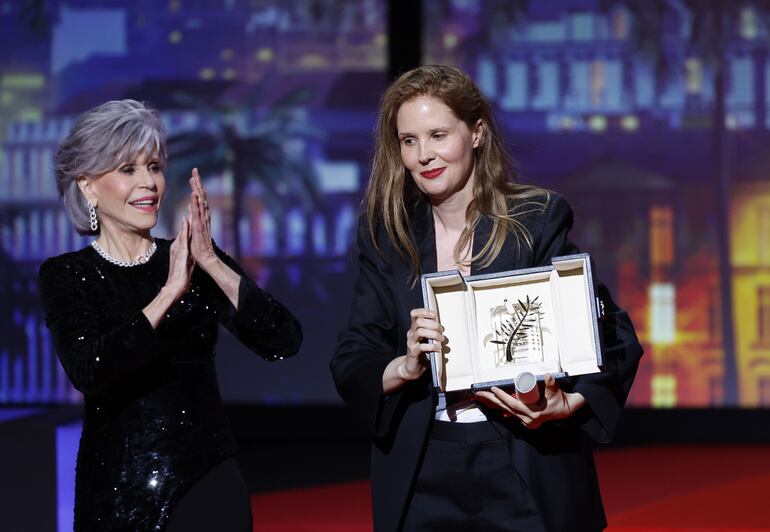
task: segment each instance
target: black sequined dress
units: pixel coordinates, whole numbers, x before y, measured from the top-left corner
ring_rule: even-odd
[[[241,276],[237,311],[210,277],[198,267],[194,271],[188,292],[171,306],[155,330],[141,310],[156,297],[168,276],[170,241],[157,239],[158,249],[146,264],[124,268],[108,262],[90,247],[47,260],[40,268],[40,291],[47,322],[60,360],[74,386],[84,394],[85,410],[76,473],[75,530],[152,531],[163,529],[174,505],[200,477],[234,453],[235,447],[223,409],[215,373],[214,351],[220,322],[253,352],[271,361],[295,354],[302,340],[301,326],[285,307],[258,288],[228,256],[217,250],[221,258]]]

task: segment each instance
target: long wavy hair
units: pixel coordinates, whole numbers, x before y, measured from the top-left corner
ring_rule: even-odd
[[[544,209],[550,193],[542,188],[519,183],[519,176],[514,162],[505,151],[490,105],[477,87],[468,76],[456,68],[440,65],[431,65],[416,68],[405,73],[392,83],[381,99],[375,138],[376,142],[369,181],[362,204],[370,237],[379,251],[376,233],[379,224],[383,225],[391,244],[410,265],[412,285],[417,282],[421,268],[418,250],[412,238],[409,217],[410,207],[419,201],[421,193],[402,162],[396,121],[398,109],[406,102],[418,96],[427,96],[437,98],[471,129],[481,120],[483,130],[478,147],[474,151],[474,170],[473,198],[466,210],[466,225],[454,249],[455,261],[460,261],[460,255],[469,243],[481,216],[488,217],[492,222],[492,232],[477,255],[472,257],[471,261],[480,261],[481,267],[488,267],[500,252],[509,233],[532,248],[531,236],[518,218],[527,213]],[[510,212],[511,202],[518,203],[515,215]]]

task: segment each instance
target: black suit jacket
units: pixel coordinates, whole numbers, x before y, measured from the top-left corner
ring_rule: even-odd
[[[358,228],[359,268],[348,325],[341,331],[331,368],[338,392],[357,417],[364,422],[372,437],[371,472],[374,526],[376,531],[394,531],[400,528],[427,441],[437,399],[428,372],[387,397],[382,392],[382,377],[385,367],[394,357],[406,353],[406,333],[410,326],[410,309],[424,307],[420,284],[411,285],[409,266],[390,244],[382,227],[377,235],[380,252],[375,249],[362,218]],[[597,530],[606,526],[593,460],[590,439],[603,443],[610,440],[634,377],[642,351],[628,315],[613,302],[607,289],[601,283],[597,290],[606,310],[602,325],[605,364],[603,373],[572,378],[561,383],[567,390],[581,392],[588,404],[569,419],[545,424],[536,430],[527,430],[514,418],[504,420],[492,411],[488,415],[507,437],[512,460],[530,491],[549,530]],[[544,209],[533,209],[522,202],[511,205],[511,214],[524,224],[532,238],[532,248],[510,236],[503,249],[488,268],[472,263],[471,274],[491,273],[550,264],[551,257],[572,254],[580,250],[566,238],[574,220],[569,204],[558,195],[551,195]],[[414,240],[420,250],[422,273],[436,271],[436,252],[432,213],[429,204],[421,201],[413,211],[412,224]],[[477,226],[473,241],[473,254],[478,253],[491,232],[492,222],[484,217]]]

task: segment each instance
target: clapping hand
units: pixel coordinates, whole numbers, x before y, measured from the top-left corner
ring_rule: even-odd
[[[187,291],[194,263],[189,251],[190,229],[190,224],[188,219],[184,218],[179,232],[170,247],[169,254],[169,272],[165,286],[168,290],[172,300],[176,300]]]
[[[189,182],[191,187],[191,197],[189,209],[190,213],[190,253],[194,260],[206,271],[211,264],[219,260],[215,252],[211,235],[211,214],[207,199],[207,195],[197,168],[193,168]]]

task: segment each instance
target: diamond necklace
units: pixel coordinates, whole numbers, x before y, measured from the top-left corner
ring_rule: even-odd
[[[157,249],[157,246],[154,240],[146,251],[131,261],[123,261],[115,258],[110,255],[100,246],[96,240],[92,241],[91,244],[92,248],[104,259],[111,263],[121,267],[131,267],[143,264],[149,261],[149,260]]]

